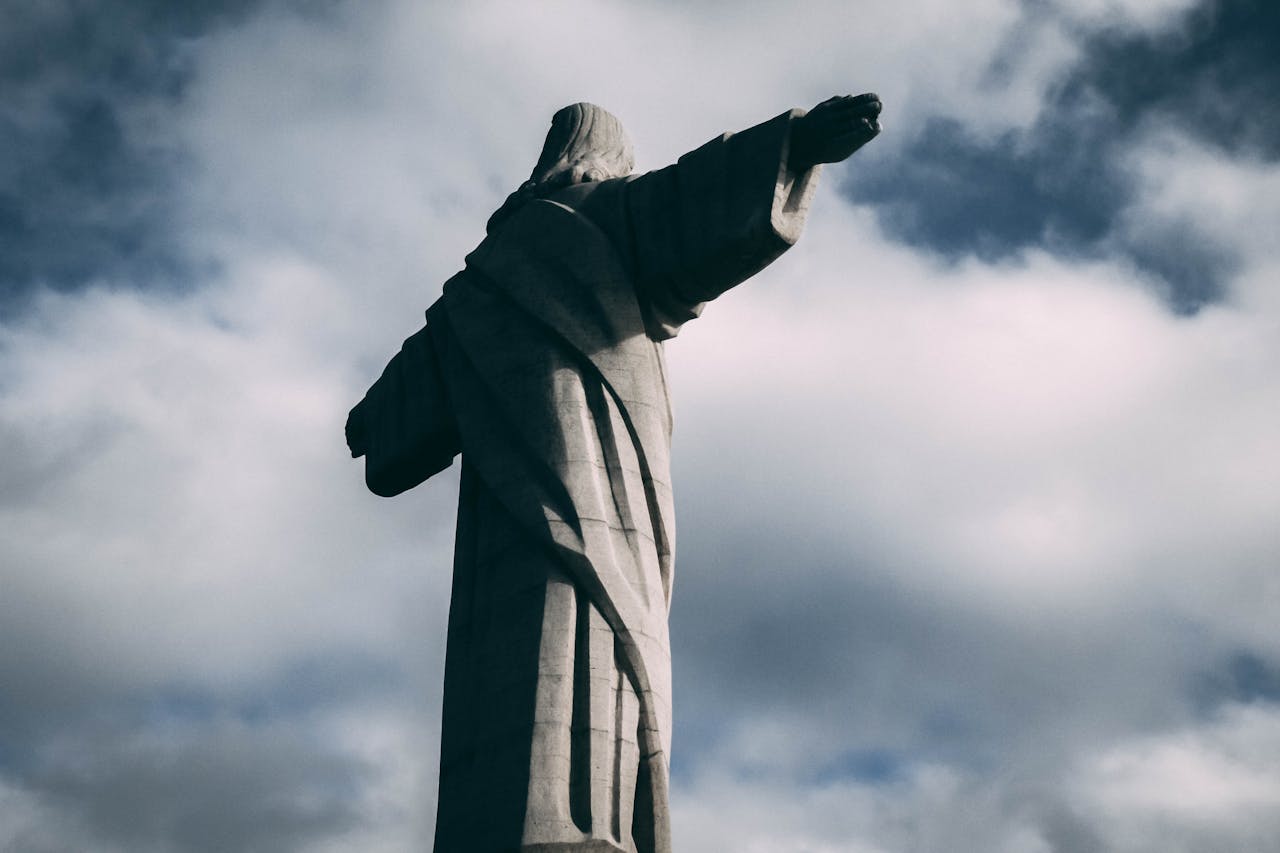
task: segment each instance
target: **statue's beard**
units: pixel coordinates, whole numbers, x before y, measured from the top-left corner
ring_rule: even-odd
[[[535,177],[530,181],[538,187],[553,190],[580,183],[597,182],[625,176],[631,174],[632,166],[630,158],[624,159],[616,156],[588,154],[569,161],[560,161],[542,175]]]

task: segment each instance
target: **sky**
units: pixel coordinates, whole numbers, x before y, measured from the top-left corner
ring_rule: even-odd
[[[741,853],[1258,853],[1280,839],[1280,115],[1280,6],[1261,0],[882,0],[797,3],[549,0],[544,2],[0,0],[0,850],[5,852],[428,851],[434,821],[440,704],[458,466],[395,500],[369,495],[342,439],[344,417],[483,234],[485,219],[533,167],[552,111],[580,99],[605,105],[629,127],[641,170],[661,167],[710,138],[843,93],[878,92],[884,133],[846,163],[825,168],[804,238],[771,268],[718,300],[666,346],[676,414],[673,458],[679,542],[671,624],[675,679],[672,802],[676,849]]]

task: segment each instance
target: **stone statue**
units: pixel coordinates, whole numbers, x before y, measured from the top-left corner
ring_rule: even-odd
[[[426,327],[410,337],[348,419],[346,436],[354,457],[365,456],[368,488],[392,497],[463,458],[446,660],[436,853],[504,851],[670,851],[668,776],[671,729],[671,674],[667,620],[672,584],[674,521],[669,464],[671,417],[662,346],[706,304],[778,258],[800,235],[820,163],[841,161],[879,133],[880,100],[866,94],[828,99],[810,111],[792,110],[751,129],[712,140],[661,170],[634,177],[632,146],[618,119],[595,105],[580,103],[557,111],[534,173],[489,220],[486,237],[426,312]]]

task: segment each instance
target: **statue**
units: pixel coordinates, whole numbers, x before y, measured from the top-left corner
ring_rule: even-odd
[[[808,112],[793,110],[748,130],[716,138],[663,169],[633,177],[632,145],[616,117],[594,105],[579,103],[556,112],[536,169],[489,220],[486,237],[426,312],[426,326],[407,341],[347,420],[347,438],[353,457],[366,457],[366,483],[378,495],[391,496],[413,487],[463,457],[446,663],[435,853],[506,851],[670,851],[668,776],[671,729],[671,676],[667,620],[672,584],[674,529],[669,467],[671,416],[662,345],[709,302],[769,264],[799,238],[821,163],[842,161],[879,132],[880,99],[866,94],[831,98]]]

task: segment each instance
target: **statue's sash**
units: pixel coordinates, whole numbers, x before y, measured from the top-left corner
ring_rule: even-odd
[[[467,270],[445,285],[444,302],[456,336],[474,352],[473,360],[490,361],[503,356],[490,350],[493,341],[485,339],[484,320],[467,301],[468,288],[477,286],[497,291],[575,352],[585,368],[599,376],[621,411],[644,470],[659,473],[662,484],[668,483],[671,416],[660,347],[648,336],[631,278],[607,236],[587,218],[566,206],[548,199],[531,201],[467,257]],[[664,517],[653,531],[659,553],[665,558],[671,551],[670,517]],[[510,413],[517,422],[524,422],[523,412]],[[667,494],[659,502],[670,501]]]
[[[653,439],[669,439],[669,409],[664,388],[654,388],[650,377],[662,374],[659,351],[646,332],[632,280],[607,236],[588,219],[555,200],[532,200],[466,258],[468,271],[477,272],[587,358],[609,386],[638,430],[647,433],[655,425],[668,433],[637,436],[648,447]],[[656,424],[649,416],[651,410],[661,411],[664,417]]]

